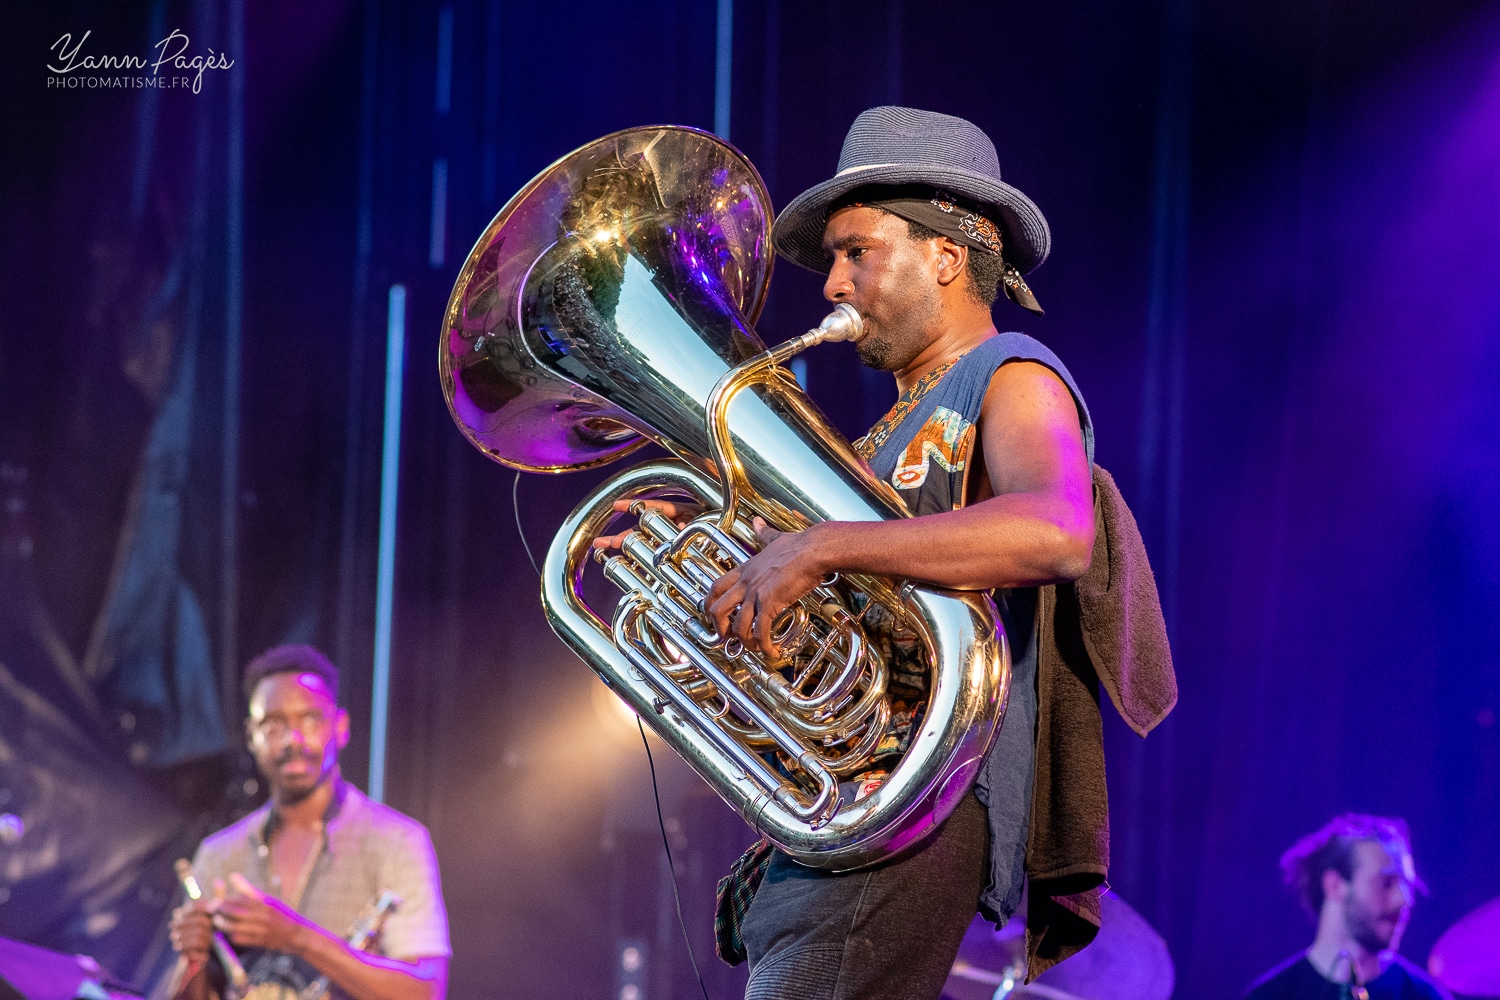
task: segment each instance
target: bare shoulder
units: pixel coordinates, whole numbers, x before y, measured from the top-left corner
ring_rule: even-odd
[[[982,456],[991,489],[995,495],[1019,492],[1044,493],[1073,500],[1090,495],[1088,462],[1080,414],[1070,389],[1047,365],[1031,361],[1012,361],[1001,366],[992,378],[981,411],[979,430]]]
[[[1018,416],[1029,412],[1038,414],[1058,412],[1076,426],[1078,422],[1076,404],[1068,387],[1053,370],[1040,362],[1027,360],[1014,360],[1001,365],[992,377],[986,393],[983,409],[986,416],[996,413],[1008,413]]]
[[[1013,361],[1002,365],[995,373],[986,392],[980,416],[980,432],[988,450],[997,447],[1028,450],[1039,447],[1048,449],[1061,444],[1070,452],[1076,449],[1082,455],[1084,446],[1083,430],[1077,405],[1069,388],[1051,368],[1035,361]]]

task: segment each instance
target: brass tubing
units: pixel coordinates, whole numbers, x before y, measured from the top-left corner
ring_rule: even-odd
[[[757,756],[728,737],[698,703],[686,697],[661,674],[658,667],[638,651],[630,640],[628,628],[634,616],[644,614],[654,627],[675,643],[680,640],[684,643],[684,651],[701,671],[720,684],[721,690],[737,712],[747,715],[773,738],[779,748],[803,762],[811,756],[808,751],[782,730],[757,706],[679,634],[675,637],[670,623],[654,616],[652,610],[632,594],[625,613],[616,617],[615,637],[617,644],[647,678],[656,677],[653,686],[695,728],[731,758],[785,809],[815,827],[827,821],[837,804],[837,780],[813,760],[814,767],[807,768],[810,777],[819,782],[819,794],[809,803],[804,803],[801,790],[791,788]]]
[[[820,785],[819,797],[805,809],[804,820],[816,826],[831,818],[838,804],[836,779],[823,768],[815,753],[804,745],[785,729],[779,720],[751,698],[708,657],[696,648],[689,645],[683,651],[700,671],[720,686],[721,691],[737,713],[757,725],[772,738],[783,752],[799,761],[810,779]],[[665,632],[668,638],[673,638],[670,623],[659,617],[654,609],[646,608],[644,612],[653,625]]]

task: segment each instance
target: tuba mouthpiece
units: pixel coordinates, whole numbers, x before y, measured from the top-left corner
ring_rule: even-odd
[[[853,341],[857,342],[863,338],[865,330],[862,318],[856,309],[847,303],[841,303],[815,328],[821,342]]]

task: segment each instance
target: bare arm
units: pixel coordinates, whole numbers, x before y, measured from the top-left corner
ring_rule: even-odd
[[[406,961],[383,957],[355,950],[345,942],[316,925],[306,924],[294,944],[294,951],[340,987],[354,1000],[443,1000],[446,994],[449,960],[445,957],[425,957]]]
[[[1000,367],[986,394],[979,423],[980,443],[992,496],[957,511],[887,522],[825,522],[791,534],[763,528],[765,548],[747,563],[721,577],[709,595],[708,607],[722,635],[726,628],[757,649],[768,648],[770,620],[833,571],[856,572],[917,580],[958,589],[1030,586],[1077,578],[1087,569],[1092,551],[1094,527],[1091,478],[1075,404],[1066,386],[1048,369],[1036,363],[1018,362]]]

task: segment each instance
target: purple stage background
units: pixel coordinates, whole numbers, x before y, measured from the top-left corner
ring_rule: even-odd
[[[367,772],[387,288],[409,289],[388,800],[431,826],[443,870],[455,946],[453,997],[618,996],[620,948],[642,949],[646,999],[699,995],[677,925],[640,738],[543,622],[512,508],[513,476],[466,445],[444,409],[434,367],[441,310],[468,247],[509,194],[558,155],[614,129],[656,122],[714,126],[715,4],[663,3],[159,0],[10,6],[2,15],[0,203],[0,809],[27,816],[27,836],[0,851],[0,934],[94,955],[137,980],[161,964],[171,858],[255,802],[232,677],[243,660],[276,641],[316,641],[343,665],[355,732],[344,767],[362,785]],[[735,3],[730,137],[761,169],[778,206],[832,171],[844,131],[859,109],[893,101],[967,116],[995,137],[1006,176],[1047,212],[1056,250],[1033,278],[1044,320],[1002,304],[996,321],[1042,338],[1068,362],[1096,417],[1099,453],[1140,518],[1162,586],[1182,686],[1180,707],[1144,744],[1108,717],[1115,889],[1162,932],[1174,953],[1180,998],[1227,997],[1309,940],[1312,928],[1277,882],[1279,852],[1339,810],[1405,816],[1431,897],[1419,901],[1402,951],[1420,964],[1442,929],[1500,891],[1500,6],[1475,1],[1005,4],[939,13],[912,2]],[[749,832],[659,744],[655,755],[692,945],[713,998],[737,996],[745,976],[711,957],[712,887]],[[175,29],[235,60],[194,91],[49,87],[49,48],[65,31],[96,55],[142,54]],[[810,394],[852,436],[888,406],[892,389],[836,346],[809,356]],[[760,328],[769,342],[800,332],[824,314],[817,278],[782,262]],[[600,474],[521,480],[520,518],[535,550]],[[88,834],[79,803],[120,801]]]

